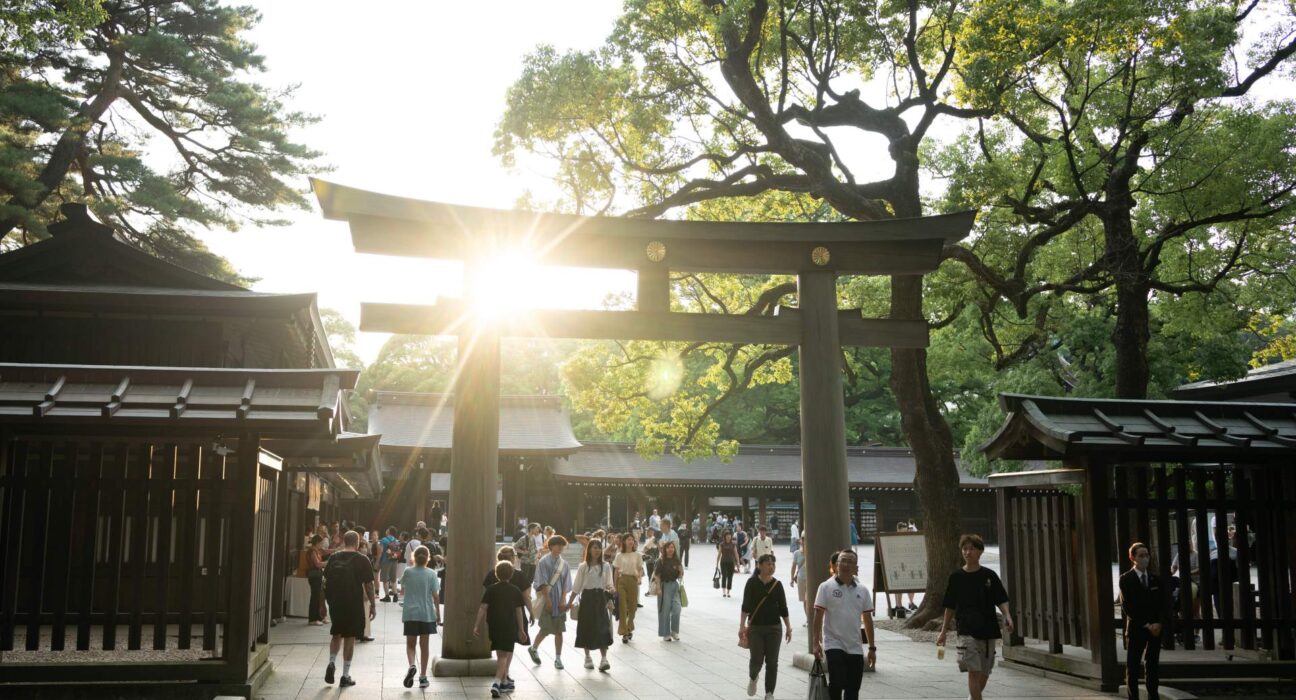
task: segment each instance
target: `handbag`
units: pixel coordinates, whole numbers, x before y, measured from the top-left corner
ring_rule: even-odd
[[[678,585],[679,596],[682,608],[688,608],[688,599],[685,587],[681,584]]]
[[[579,621],[579,616],[580,604],[579,599],[570,607],[570,616],[573,621]]]
[[[714,589],[718,589],[721,587],[720,578],[720,574],[719,570],[717,566],[713,575],[712,583]]]
[[[817,657],[813,663],[810,675],[807,700],[829,700],[830,696],[827,677],[822,663]]]
[[[774,587],[779,583],[775,579],[767,589],[765,595],[748,618],[749,627],[751,621],[769,597]],[[745,649],[749,647],[749,641],[745,632],[739,636],[738,646]]]
[[[544,614],[548,599],[548,593],[544,595],[537,595],[531,604],[531,616],[533,621],[538,621],[541,615]],[[549,588],[552,588],[556,583],[561,573],[566,569],[567,565],[564,560],[561,567],[556,568],[548,583]]]

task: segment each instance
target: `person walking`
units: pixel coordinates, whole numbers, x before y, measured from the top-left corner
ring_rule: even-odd
[[[757,574],[748,579],[743,594],[739,630],[740,646],[747,646],[750,654],[747,694],[750,698],[756,694],[758,676],[763,664],[765,667],[765,700],[772,700],[777,680],[777,666],[782,635],[789,643],[792,637],[792,630],[784,586],[773,576],[776,566],[775,556],[771,553],[761,555],[757,561]],[[786,630],[780,635],[780,617]]]
[[[325,592],[332,618],[329,660],[325,674],[325,683],[332,684],[335,678],[336,660],[339,649],[343,652],[343,672],[338,684],[341,688],[356,685],[350,674],[350,670],[356,639],[365,635],[365,599],[369,601],[369,619],[376,615],[376,593],[373,588],[371,564],[367,556],[358,550],[360,539],[357,532],[349,530],[343,536],[343,550],[332,553],[325,567]]]
[[[832,700],[857,700],[866,662],[870,668],[876,665],[876,639],[872,615],[874,609],[872,592],[857,577],[858,557],[854,550],[847,549],[839,551],[835,565],[836,573],[820,584],[814,600],[815,612],[812,633],[812,651],[816,657],[826,661],[829,680],[829,692]],[[866,658],[860,632],[861,622],[868,641],[868,650]]]
[[[677,548],[673,541],[662,546],[662,554],[654,573],[654,581],[656,585],[658,598],[658,635],[665,641],[678,641],[682,606],[682,582],[683,570],[681,561],[678,557]]]
[[[661,519],[660,523],[661,527],[661,534],[659,538],[659,545],[663,547],[669,543],[675,544],[677,553],[680,551],[680,535],[673,529],[673,519],[666,517]]]
[[[717,546],[717,555],[716,564],[721,576],[722,597],[731,597],[733,579],[738,560],[738,550],[732,533],[727,531],[723,534],[721,542]]]
[[[642,553],[647,577],[651,580],[660,555],[660,547],[656,538],[649,532],[642,548]],[[651,588],[644,594],[651,597],[653,594]]]
[[[639,589],[645,574],[645,567],[642,554],[636,550],[636,541],[633,533],[627,533],[622,536],[622,547],[613,564],[616,574],[616,587],[619,610],[619,624],[618,633],[624,643],[630,643],[635,629],[635,619],[638,607]]]
[[[806,616],[806,621],[802,626],[808,626],[809,620],[813,617],[812,610],[807,607],[808,588],[808,575],[805,563],[805,551],[802,545],[793,551],[793,563],[790,577],[793,586],[797,589],[798,599],[802,609]],[[798,543],[803,545],[804,541]]]
[[[591,651],[598,648],[601,656],[599,671],[606,672],[610,667],[607,657],[607,649],[612,643],[611,624],[609,612],[610,595],[614,590],[613,567],[604,560],[602,542],[592,539],[587,548],[585,559],[578,568],[574,584],[568,598],[567,608],[577,610],[577,626],[575,646],[585,651],[584,668],[594,669]],[[579,596],[579,605],[574,607],[574,600]]]
[[[740,521],[735,526],[735,533],[734,538],[739,554],[739,566],[743,573],[749,573],[749,568],[751,544],[751,538]]]
[[[401,584],[407,595],[402,611],[402,621],[406,640],[408,667],[403,683],[406,688],[412,687],[416,670],[418,671],[420,688],[428,688],[427,668],[429,657],[429,636],[436,633],[440,616],[439,579],[436,571],[428,567],[431,556],[430,550],[425,546],[421,546],[414,552],[415,564],[404,572]],[[419,667],[415,666],[416,644],[419,650]]]
[[[684,567],[687,568],[690,560],[690,550],[693,537],[693,531],[687,522],[682,522],[677,531],[679,538],[681,557]]]
[[[322,626],[326,616],[325,604],[323,592],[323,585],[325,562],[323,546],[324,538],[317,534],[311,537],[307,559],[308,563],[307,578],[311,593],[308,612],[308,624],[312,626]]]
[[[791,551],[794,552],[798,551],[803,545],[803,534],[800,530],[799,520],[794,520],[790,527],[790,543]]]
[[[957,627],[960,671],[968,673],[968,688],[972,700],[982,700],[984,689],[993,668],[995,655],[995,642],[1001,635],[995,612],[996,607],[1003,614],[1005,627],[1011,633],[1014,627],[1008,604],[1009,598],[998,575],[993,571],[978,564],[986,546],[979,535],[967,534],[960,538],[960,549],[965,565],[950,575],[943,601],[944,613],[941,629],[936,641],[937,645],[944,646],[950,621],[957,618]]]
[[[1128,557],[1134,566],[1119,577],[1120,601],[1125,622],[1124,637],[1126,648],[1126,683],[1129,700],[1139,700],[1140,675],[1145,675],[1148,698],[1158,698],[1160,642],[1163,626],[1169,622],[1170,606],[1159,576],[1149,571],[1150,549],[1143,542],[1135,542],[1129,548]]]
[[[550,635],[554,637],[555,656],[554,667],[559,670],[563,669],[561,656],[567,609],[566,598],[572,588],[572,578],[569,565],[561,558],[568,541],[560,535],[555,535],[546,542],[550,552],[538,561],[532,586],[537,596],[544,596],[545,604],[536,614],[539,633],[527,650],[533,663],[539,665],[541,661],[537,648],[545,637]]]
[[[758,534],[752,543],[752,558],[758,562],[760,557],[766,554],[774,555],[774,539],[770,536],[768,528],[762,524],[758,529]]]
[[[378,543],[380,550],[380,571],[384,594],[382,602],[396,602],[400,599],[397,590],[397,583],[398,579],[397,564],[401,557],[400,541],[395,527],[388,527],[383,538]]]
[[[648,519],[648,530],[655,536],[660,536],[661,518],[656,508],[654,508]]]
[[[497,550],[497,561],[507,561],[514,566],[509,583],[519,590],[524,600],[524,625],[523,630],[526,644],[530,645],[528,616],[527,612],[530,608],[532,599],[531,590],[531,583],[532,579],[525,576],[520,569],[516,552],[512,546],[504,545]],[[494,567],[487,571],[483,581],[483,591],[491,586],[498,580],[496,571]],[[511,676],[505,675],[503,689],[512,690],[513,680]]]
[[[511,582],[515,568],[509,560],[498,560],[495,569],[496,581],[484,592],[472,633],[473,640],[480,638],[483,621],[487,622],[491,650],[497,654],[497,668],[490,692],[492,698],[500,698],[502,693],[514,690],[509,674],[515,644],[526,644],[526,627],[523,609],[524,601],[522,594]]]
[[[533,580],[538,553],[543,549],[542,542],[539,537],[542,527],[537,523],[530,523],[523,534],[515,541],[514,548],[517,554],[521,570],[519,573],[528,581]]]

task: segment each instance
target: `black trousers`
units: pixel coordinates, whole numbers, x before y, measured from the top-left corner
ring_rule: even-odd
[[[1148,630],[1141,628],[1131,629],[1126,639],[1126,683],[1130,700],[1139,700],[1139,683],[1141,676],[1146,675],[1146,685],[1149,698],[1158,698],[1159,672],[1160,638],[1152,635]]]
[[[841,649],[830,649],[825,651],[828,669],[829,691],[831,700],[858,700],[865,664],[865,657],[861,655],[849,654]]]
[[[309,572],[307,577],[310,588],[310,598],[308,616],[308,620],[312,622],[321,620],[323,616],[323,579],[322,572],[317,569]]]
[[[689,563],[689,556],[690,546],[689,541],[686,539],[682,540],[681,553],[682,562],[685,567],[687,567]]]
[[[732,586],[735,569],[735,564],[730,562],[720,561],[721,583],[722,590],[731,590]]]

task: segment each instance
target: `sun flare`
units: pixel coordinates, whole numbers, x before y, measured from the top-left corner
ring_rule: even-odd
[[[475,287],[471,292],[470,298],[473,311],[482,318],[497,319],[533,306],[539,292],[540,266],[531,252],[520,249],[502,251],[483,261],[474,274]]]

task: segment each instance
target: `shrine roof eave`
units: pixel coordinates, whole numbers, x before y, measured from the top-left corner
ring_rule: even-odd
[[[840,274],[922,274],[938,267],[943,245],[966,238],[975,220],[975,210],[920,218],[824,223],[667,220],[525,212],[465,206],[391,196],[312,179],[314,190],[326,218],[349,221],[357,252],[464,260],[480,253],[491,241],[528,244],[545,264],[585,267],[639,269],[651,265],[644,252],[649,242],[665,244],[659,264],[674,270],[790,273],[805,269],[830,269]],[[811,251],[822,246],[828,252],[827,260],[811,258]]]
[[[1093,460],[1108,463],[1133,462],[1214,463],[1248,464],[1288,461],[1296,457],[1296,412],[1291,404],[1189,401],[1166,401],[1066,398],[1000,394],[1000,404],[1008,416],[995,435],[979,449],[990,459]]]

